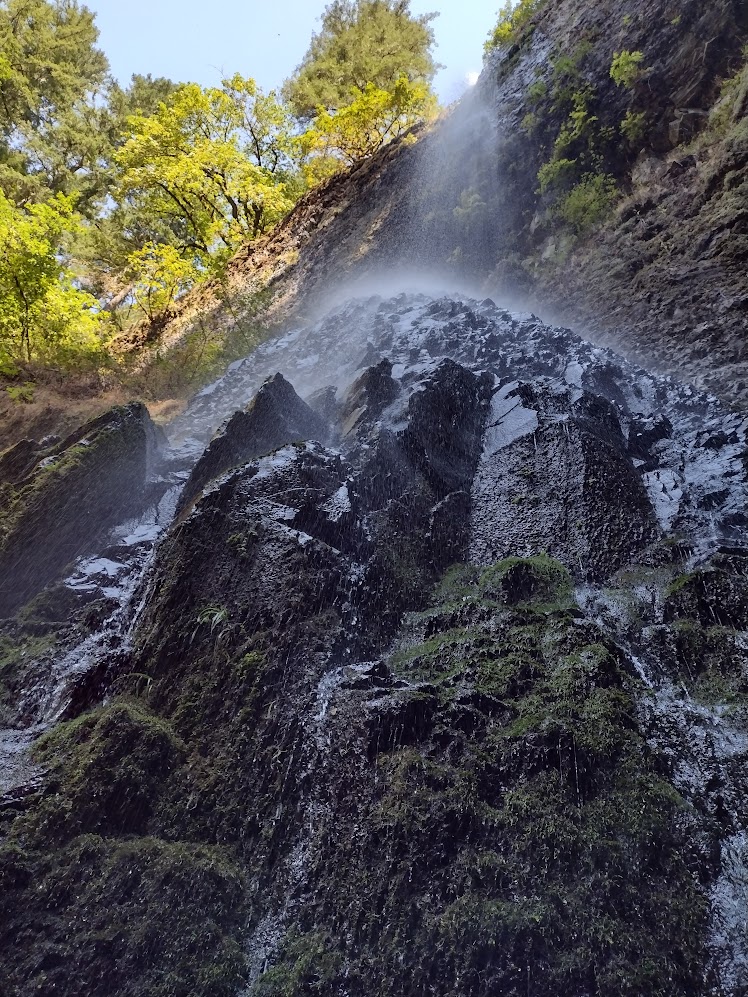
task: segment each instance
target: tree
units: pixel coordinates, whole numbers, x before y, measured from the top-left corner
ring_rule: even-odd
[[[131,292],[136,305],[150,323],[154,324],[166,313],[174,300],[193,285],[199,274],[192,263],[180,255],[176,248],[170,245],[150,243],[129,257],[128,275],[132,281]]]
[[[352,164],[375,153],[383,144],[401,136],[416,123],[434,113],[436,103],[427,84],[422,82],[411,83],[406,76],[400,76],[391,92],[369,84],[362,90],[354,89],[351,102],[333,114],[321,109],[311,129],[303,136],[304,150],[310,158],[311,171],[318,173],[330,172],[331,168]]]
[[[108,61],[96,45],[98,34],[92,13],[72,0],[0,0],[0,186],[18,203],[45,199],[49,194],[78,192],[78,208],[85,211],[101,191],[91,180],[108,145],[102,122],[104,111],[102,100],[108,78]]]
[[[284,86],[284,94],[294,113],[308,122],[321,108],[331,113],[350,103],[371,84],[377,89],[392,92],[402,75],[411,82],[430,83],[438,67],[431,54],[434,37],[431,22],[437,14],[414,16],[410,11],[410,0],[334,0],[323,12],[321,31],[313,36],[309,50],[294,75]]]
[[[151,116],[157,113],[161,103],[167,102],[179,86],[167,78],[134,74],[127,89],[112,81],[101,126],[106,136],[107,151],[102,161],[97,181],[102,191],[110,197],[80,230],[74,245],[74,254],[78,263],[79,277],[89,291],[95,295],[112,314],[117,314],[116,309],[130,295],[132,288],[127,272],[131,255],[150,243],[169,243],[174,236],[168,222],[157,217],[144,205],[125,200],[115,202],[113,195],[118,173],[112,162],[117,151],[131,136],[130,118],[134,116]]]
[[[40,361],[62,364],[99,355],[105,325],[94,298],[77,288],[73,276],[63,261],[63,244],[81,222],[74,213],[71,200],[63,195],[57,195],[45,204],[35,204],[26,209],[16,207],[0,190],[0,359],[6,367],[13,360]]]
[[[264,96],[253,80],[235,76],[218,88],[203,89],[194,83],[181,86],[151,116],[135,115],[130,119],[131,135],[114,157],[119,168],[118,197],[143,214],[149,214],[170,229],[172,242],[186,257],[196,257],[204,269],[220,263],[246,238],[255,238],[287,213],[300,190],[292,156],[293,143],[288,117],[272,93]]]

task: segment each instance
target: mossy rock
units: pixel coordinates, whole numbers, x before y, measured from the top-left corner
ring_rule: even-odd
[[[569,572],[559,561],[543,555],[527,558],[508,558],[482,571],[477,587],[483,596],[509,606],[531,605],[534,609],[555,608],[567,608],[571,607],[572,581]]]
[[[709,565],[678,577],[667,590],[665,604],[665,621],[688,620],[695,621],[706,627],[722,626],[734,629],[748,629],[748,558],[736,554],[730,555],[724,554],[715,557]]]
[[[47,840],[89,832],[107,835],[146,834],[155,799],[169,776],[184,760],[186,748],[164,721],[150,714],[137,704],[119,702],[55,728],[39,740],[35,747],[35,757],[39,762],[53,767],[57,793],[50,805],[41,807],[37,832]]]
[[[159,437],[144,405],[134,403],[112,410],[82,427],[79,431],[52,449],[39,451],[33,466],[22,480],[13,483],[0,518],[0,617],[9,616],[28,601],[46,585],[58,578],[75,558],[92,550],[97,540],[115,523],[138,510],[143,500],[146,477]]]
[[[244,904],[241,872],[220,849],[144,838],[120,841],[87,834],[43,856],[20,852],[16,845],[0,847],[0,870],[5,888],[0,899],[0,944],[4,951],[4,984],[17,994],[32,992],[46,996],[61,992],[74,997],[104,997],[113,993],[136,997],[234,997],[244,977],[244,959],[240,938]],[[39,940],[35,946],[17,945],[20,938],[32,935]]]
[[[743,645],[738,632],[728,627],[705,626],[690,620],[679,620],[668,625],[650,628],[647,633],[651,647],[672,674],[678,677],[692,693],[709,700],[725,699],[730,700],[741,699],[748,694],[748,663]]]

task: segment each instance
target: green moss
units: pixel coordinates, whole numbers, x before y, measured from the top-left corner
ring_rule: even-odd
[[[695,698],[707,703],[727,703],[736,706],[748,704],[748,667],[740,634],[731,628],[719,626],[708,627],[692,621],[679,620],[669,625],[652,629],[650,639],[654,649],[670,670]]]
[[[11,672],[19,670],[29,661],[37,658],[48,651],[55,643],[55,638],[51,635],[31,636],[27,635],[11,636],[0,634],[0,675],[5,672]]]
[[[665,591],[666,598],[673,596],[692,584],[697,577],[696,573],[684,573],[675,578],[667,587]]]
[[[290,935],[285,939],[275,965],[259,979],[249,992],[255,997],[301,997],[310,993],[320,992],[335,979],[340,968],[342,960],[334,941],[322,932],[310,932],[301,936]]]
[[[34,754],[36,761],[54,767],[58,790],[58,796],[38,812],[36,833],[48,841],[86,832],[109,834],[145,833],[151,816],[154,799],[172,771],[184,760],[186,748],[165,721],[151,714],[138,704],[119,702],[54,728],[36,742]]]
[[[33,635],[14,632],[10,634],[0,634],[0,723],[7,723],[10,727],[16,722],[18,705],[24,691],[38,679],[39,672],[44,670],[46,657],[55,645],[57,638],[49,634]]]
[[[545,555],[538,555],[530,558],[509,558],[492,565],[481,573],[477,586],[481,596],[494,599],[500,603],[516,606],[526,606],[540,612],[570,608],[572,604],[573,584],[568,570],[559,562]]]
[[[367,993],[404,994],[398,975],[406,959],[410,974],[440,992],[523,995],[530,991],[545,994],[590,992],[673,997],[700,987],[707,902],[693,873],[697,865],[693,816],[677,792],[663,780],[638,725],[637,684],[619,650],[593,625],[581,625],[572,612],[570,577],[561,564],[545,557],[507,560],[483,570],[454,566],[435,590],[431,609],[419,617],[431,635],[396,659],[398,675],[458,676],[452,697],[442,697],[429,734],[412,745],[378,754],[377,798],[365,820],[386,853],[380,867],[376,855],[337,856],[336,871],[360,898],[356,938],[376,938],[376,983]],[[348,981],[366,978],[366,971],[353,954],[346,968]],[[342,928],[331,915],[330,934]]]
[[[235,994],[244,977],[244,959],[238,934],[243,915],[242,876],[222,850],[145,838],[128,841],[115,841],[87,834],[43,858],[19,852],[14,844],[0,849],[0,869],[22,863],[27,877],[33,879],[34,890],[17,893],[23,877],[0,900],[7,958],[4,963],[9,986],[37,992],[70,992],[70,981],[75,980],[76,992],[93,996],[121,993],[136,997],[224,997]],[[43,958],[24,947],[9,945],[9,937],[43,931]]]

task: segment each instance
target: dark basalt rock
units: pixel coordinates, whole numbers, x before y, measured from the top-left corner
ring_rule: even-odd
[[[16,484],[29,474],[39,459],[40,452],[45,450],[44,444],[38,441],[26,440],[21,440],[0,455],[0,484]]]
[[[491,379],[486,375],[477,375],[446,358],[439,364],[434,373],[426,377],[418,391],[412,394],[408,406],[408,426],[402,435],[404,450],[414,464],[425,476],[440,497],[470,486],[480,456],[483,428],[487,414],[492,386]]]
[[[393,403],[400,393],[400,385],[391,377],[392,363],[385,359],[376,365],[371,367],[351,385],[344,397],[340,414],[340,419],[343,435],[347,436],[355,432],[360,434],[363,425],[372,423],[380,416],[386,407]]]
[[[51,449],[21,443],[2,458],[6,477],[5,508],[0,515],[0,616],[9,616],[55,578],[78,556],[94,551],[109,527],[143,508],[147,474],[162,439],[143,405],[135,403],[115,409],[92,421]]]
[[[71,677],[61,722],[37,742],[34,790],[20,792],[18,779],[0,800],[0,974],[11,995],[67,993],[90,997],[233,997],[453,995],[457,997],[726,994],[742,993],[743,911],[733,898],[748,869],[748,777],[747,556],[735,524],[746,505],[745,426],[736,413],[532,318],[513,317],[487,302],[405,296],[354,304],[302,333],[262,347],[199,399],[178,433],[187,443],[161,463],[161,476],[183,474],[192,427],[207,438],[206,406],[215,426],[259,385],[251,408],[232,417],[195,466],[180,512],[160,539],[117,642],[104,622],[90,663]],[[107,539],[97,563],[46,591],[0,632],[0,672],[32,657],[39,684],[67,648],[61,617],[92,618],[103,607],[111,561],[154,542],[135,533]],[[305,384],[339,384],[302,403],[289,382]],[[0,707],[18,690],[5,681]]]
[[[669,622],[680,620],[691,620],[706,627],[726,626],[739,630],[748,629],[748,556],[722,555],[715,558],[709,565],[680,577],[670,586],[665,603],[665,620]]]
[[[329,434],[329,427],[323,419],[299,398],[291,385],[278,373],[264,383],[245,412],[236,412],[208,447],[193,469],[180,497],[179,512],[189,508],[207,484],[224,472],[254,458],[270,452],[286,444],[310,439],[325,440]]]

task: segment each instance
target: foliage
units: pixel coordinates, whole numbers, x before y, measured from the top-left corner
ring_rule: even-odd
[[[99,358],[105,326],[94,299],[76,287],[72,275],[61,258],[65,237],[80,223],[74,214],[70,199],[62,195],[55,196],[49,203],[32,205],[27,209],[16,208],[0,190],[0,355],[6,360],[38,360],[64,366],[71,363]]]
[[[213,288],[220,303],[220,318],[200,311],[178,341],[166,348],[157,344],[149,354],[133,357],[135,370],[124,369],[119,373],[128,389],[138,395],[153,399],[170,398],[185,398],[221,374],[230,363],[245,356],[266,338],[267,331],[258,318],[267,309],[271,295],[266,291],[238,295],[220,282]]]
[[[130,120],[132,135],[115,156],[120,172],[118,195],[144,212],[150,212],[171,228],[179,251],[196,256],[204,268],[224,261],[243,239],[256,237],[277,221],[293,206],[295,193],[290,156],[292,142],[286,116],[272,93],[265,96],[252,80],[237,76],[223,82],[222,88],[202,88],[195,84],[181,85],[153,116],[135,115]]]
[[[604,219],[616,201],[618,194],[618,189],[614,178],[606,174],[586,174],[566,195],[557,206],[555,213],[578,234],[582,234]]]
[[[300,65],[284,87],[284,94],[296,116],[308,121],[323,109],[328,112],[338,111],[371,85],[378,91],[394,92],[400,78],[405,76],[409,82],[430,83],[438,69],[431,54],[434,38],[431,22],[436,14],[412,15],[409,0],[335,0],[324,9],[320,33],[314,35],[309,49]]]
[[[107,142],[100,126],[103,112],[99,99],[104,89],[108,67],[107,59],[95,46],[98,35],[93,14],[73,0],[52,3],[47,0],[4,0],[0,5],[0,185],[18,203],[46,198],[51,193],[79,193],[79,205],[87,207],[99,193],[98,165]]]
[[[33,382],[25,382],[15,385],[10,385],[6,386],[5,390],[7,394],[13,402],[30,404],[34,399],[34,386]]]
[[[629,143],[634,144],[640,141],[646,132],[647,112],[635,112],[629,109],[621,122],[620,129],[621,133]]]
[[[592,87],[585,85],[571,94],[571,107],[567,118],[561,127],[554,143],[554,157],[560,157],[582,138],[588,142],[595,135],[592,126],[598,123],[599,119],[596,115],[590,113],[589,107],[595,95]]]
[[[452,213],[455,221],[462,225],[469,230],[475,223],[487,210],[487,205],[478,189],[471,187],[465,189],[461,192],[459,202],[453,209]]]
[[[748,99],[748,45],[745,45],[742,52],[743,64],[731,75],[722,82],[718,99],[710,111],[708,123],[708,130],[711,136],[717,137],[732,136],[737,137],[745,125],[745,110]]]
[[[553,159],[542,166],[538,172],[538,178],[540,185],[539,192],[543,194],[554,188],[562,186],[573,176],[577,166],[577,161],[574,159],[558,158],[560,159]]]
[[[533,16],[540,11],[545,4],[545,0],[520,0],[516,3],[511,0],[505,0],[504,4],[499,13],[499,20],[485,46],[489,50],[501,46],[513,44],[518,42]]]
[[[137,306],[146,318],[152,323],[164,314],[177,297],[192,286],[199,275],[194,265],[182,256],[173,245],[148,243],[144,248],[135,252],[129,257],[128,277],[131,281],[131,292]]]
[[[418,122],[433,115],[435,111],[435,102],[426,83],[411,83],[404,74],[397,81],[392,91],[379,89],[369,82],[363,90],[354,89],[352,101],[333,114],[321,107],[313,125],[303,136],[302,145],[305,153],[312,162],[319,159],[326,163],[338,161],[342,164],[353,164],[375,153],[382,145],[403,135]]]
[[[548,83],[543,79],[538,79],[528,88],[527,95],[530,102],[535,103],[540,101],[545,98],[548,92]]]
[[[619,53],[615,53],[610,70],[610,76],[617,86],[631,89],[642,75],[642,63],[644,59],[643,52],[624,50]]]
[[[335,0],[326,7],[321,28],[287,90],[292,105],[237,73],[212,89],[139,74],[125,87],[111,78],[106,57],[98,48],[94,15],[78,0],[0,0],[0,239],[6,257],[0,265],[0,369],[13,369],[16,360],[60,366],[102,360],[103,333],[144,319],[154,325],[166,318],[173,301],[201,279],[222,279],[228,259],[244,241],[261,235],[285,216],[308,186],[375,150],[433,112],[435,103],[428,87],[437,67],[431,55],[433,14],[412,15],[408,0]],[[224,337],[203,326],[187,334],[185,383],[195,383],[248,337]],[[307,118],[303,142],[296,114]]]

